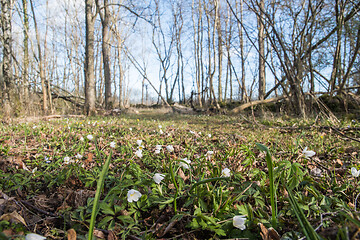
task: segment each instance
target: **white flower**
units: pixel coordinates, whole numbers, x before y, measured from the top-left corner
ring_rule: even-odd
[[[159,132],[159,134],[163,134],[164,133],[162,129],[160,129]]]
[[[162,125],[157,126],[161,129],[162,127]]]
[[[172,145],[168,145],[167,147],[166,145],[166,149],[169,151],[167,152],[173,152],[174,151],[174,147]]]
[[[222,176],[226,177],[230,177],[230,171],[231,173],[230,169],[226,168],[224,168],[221,173],[222,173]]]
[[[75,157],[78,159],[82,159],[83,157],[81,154],[77,153]]]
[[[64,164],[66,164],[66,165],[70,163],[70,158],[68,157],[64,157]]]
[[[244,215],[239,215],[241,216],[234,216],[233,219],[233,226],[242,230],[245,230],[246,228],[245,224],[246,218]]]
[[[316,167],[310,170],[310,174],[316,177],[322,177],[322,170]]]
[[[360,175],[360,170],[357,170],[354,166],[353,168],[352,166],[351,171],[352,176],[357,177]]]
[[[132,128],[130,126],[129,130],[132,131]]]
[[[160,154],[161,148],[162,150],[162,145],[156,145],[155,150],[155,154]]]
[[[33,174],[37,171],[37,167],[36,167],[32,170],[32,174]]]
[[[93,136],[91,135],[87,135],[87,139],[91,141],[93,138]]]
[[[209,156],[213,155],[215,153],[212,151],[207,151],[206,155]]]
[[[80,141],[82,141],[83,143],[84,139],[83,136],[82,138],[81,136]]]
[[[179,164],[179,166],[184,168],[185,169],[189,169],[190,167],[191,160],[186,159],[188,158],[183,158]]]
[[[210,134],[208,134],[208,136],[210,139],[212,135]]]
[[[128,202],[133,202],[133,201],[135,202],[139,200],[139,199],[142,195],[139,191],[132,189],[130,190],[129,190],[127,194],[127,198]]]
[[[195,134],[195,132],[191,130],[189,131],[191,134]]]
[[[136,142],[138,145],[139,146],[143,145],[142,144],[142,140],[137,140]]]
[[[25,240],[42,240],[47,238],[45,237],[34,233],[30,233],[25,236]]]
[[[36,124],[34,127],[33,125],[33,129],[36,129],[37,128]]]
[[[157,173],[153,176],[153,180],[154,180],[156,184],[160,184],[163,179],[164,179],[165,175],[163,174]]]
[[[111,148],[115,148],[116,144],[115,142],[111,142],[110,145]]]
[[[135,153],[136,156],[140,158],[142,158],[143,154],[142,156],[142,150],[140,149],[138,149]]]
[[[306,158],[309,158],[315,155],[316,153],[316,152],[309,150],[311,151],[307,151],[307,147],[305,147],[302,152]]]

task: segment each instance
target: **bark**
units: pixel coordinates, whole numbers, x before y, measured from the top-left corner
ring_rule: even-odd
[[[201,92],[202,87],[201,82],[201,71],[202,71],[201,67],[201,63],[202,61],[200,52],[201,50],[201,40],[200,35],[202,31],[201,32],[202,12],[201,0],[199,0],[199,5],[198,3],[197,8],[196,10],[199,12],[195,12],[195,2],[194,0],[192,2],[192,18],[194,34],[193,36],[194,48],[195,69],[195,74],[197,90],[199,92]],[[203,99],[201,95],[198,95],[198,102],[200,107],[202,107],[202,101]],[[195,16],[197,16],[197,23],[195,20]]]
[[[336,46],[333,61],[333,67],[330,80],[330,91],[331,95],[332,95],[335,89],[336,84],[336,80],[340,78],[339,74],[341,69],[341,55],[342,35],[342,29],[344,17],[343,16],[344,7],[339,3],[339,0],[336,0],[335,7],[336,22],[337,26],[339,26],[336,31]]]
[[[85,57],[85,65],[84,69],[85,79],[85,111],[86,115],[94,115],[96,112],[96,108],[95,104],[96,100],[95,81],[94,72],[94,28],[95,18],[93,15],[93,7],[94,3],[93,0],[85,0],[85,6],[86,34]]]
[[[3,57],[2,72],[2,76],[4,81],[3,86],[3,94],[2,99],[3,97],[4,115],[6,119],[12,116],[14,110],[11,105],[13,102],[13,93],[14,89],[12,69],[12,42],[11,19],[11,12],[13,1],[11,0],[1,0],[1,9],[2,25],[1,23],[3,38]]]
[[[220,16],[220,2],[221,1],[217,0],[215,2],[215,27],[217,32],[217,36],[218,42],[217,40],[218,47],[217,45],[218,51],[218,102],[220,102],[223,100],[222,97],[222,58],[223,54],[222,43],[221,21]],[[215,47],[214,45],[214,49],[215,51]]]
[[[110,44],[109,23],[109,17],[108,0],[103,0],[104,6],[104,13],[102,18],[102,47],[103,61],[103,65],[105,84],[105,108],[107,109],[111,109],[113,104],[111,98],[112,97],[111,90],[111,83],[110,62]]]
[[[246,88],[245,75],[245,63],[244,48],[243,29],[241,25],[239,24],[243,22],[243,0],[240,0],[239,7],[240,7],[239,11],[240,17],[239,21],[237,21],[237,25],[239,33],[239,41],[240,47],[239,45],[240,50],[241,70],[241,85],[239,81],[239,87],[241,90],[241,101],[246,102],[248,102],[248,96]],[[238,6],[238,4],[235,5]]]
[[[29,64],[29,51],[28,44],[29,36],[28,38],[29,26],[28,14],[27,9],[28,9],[27,4],[27,0],[22,0],[23,6],[23,12],[24,30],[23,32],[24,38],[23,42],[24,46],[24,52],[23,50],[24,57],[23,64],[24,64],[22,77],[23,85],[23,101],[26,109],[28,108],[29,98],[29,82],[28,78],[29,78],[28,74]]]
[[[258,34],[259,54],[259,71],[258,69],[259,75],[259,86],[258,91],[259,89],[258,95],[259,93],[258,99],[260,100],[264,100],[266,82],[265,81],[265,40],[264,42],[265,37],[264,24],[263,18],[264,6],[264,0],[261,0],[259,6],[260,10],[258,16],[257,14],[258,20]]]
[[[40,35],[38,30],[37,23],[35,15],[35,13],[33,5],[33,0],[30,0],[31,10],[33,15],[34,25],[37,43],[38,57],[37,59],[39,67],[40,78],[41,80],[43,104],[43,112],[45,115],[48,114],[48,85],[46,79],[44,70],[43,59],[40,41]]]

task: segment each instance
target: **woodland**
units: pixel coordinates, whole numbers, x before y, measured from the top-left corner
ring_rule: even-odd
[[[143,1],[117,0],[1,0],[0,134],[0,239],[70,239],[260,239],[264,240],[307,239],[358,239],[360,235],[360,213],[358,209],[360,166],[360,0],[149,0]]]

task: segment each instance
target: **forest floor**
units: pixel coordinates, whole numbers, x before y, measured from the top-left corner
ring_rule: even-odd
[[[271,117],[259,119],[244,116],[206,115],[192,116],[164,113],[141,112],[140,114],[131,114],[108,117],[80,118],[62,118],[14,122],[10,124],[0,123],[0,239],[24,239],[26,234],[35,233],[50,239],[88,239],[92,213],[96,213],[94,236],[99,239],[297,239],[306,236],[311,239],[354,239],[359,237],[360,223],[358,210],[360,155],[360,123],[356,120],[322,118],[310,119],[295,119],[287,117]],[[103,189],[100,193],[98,207],[93,212],[93,205],[97,202],[96,191],[103,175]],[[102,172],[106,164],[111,161],[107,172]]]

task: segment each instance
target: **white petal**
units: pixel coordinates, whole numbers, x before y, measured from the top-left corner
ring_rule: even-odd
[[[40,235],[34,233],[30,233],[25,236],[25,240],[42,240],[47,238]]]
[[[351,170],[351,172],[354,177],[358,177],[360,173],[360,169],[359,171],[354,167],[352,167]]]
[[[233,226],[242,230],[243,230],[247,227],[245,225],[246,217],[242,215],[240,216],[234,216],[233,219]]]

